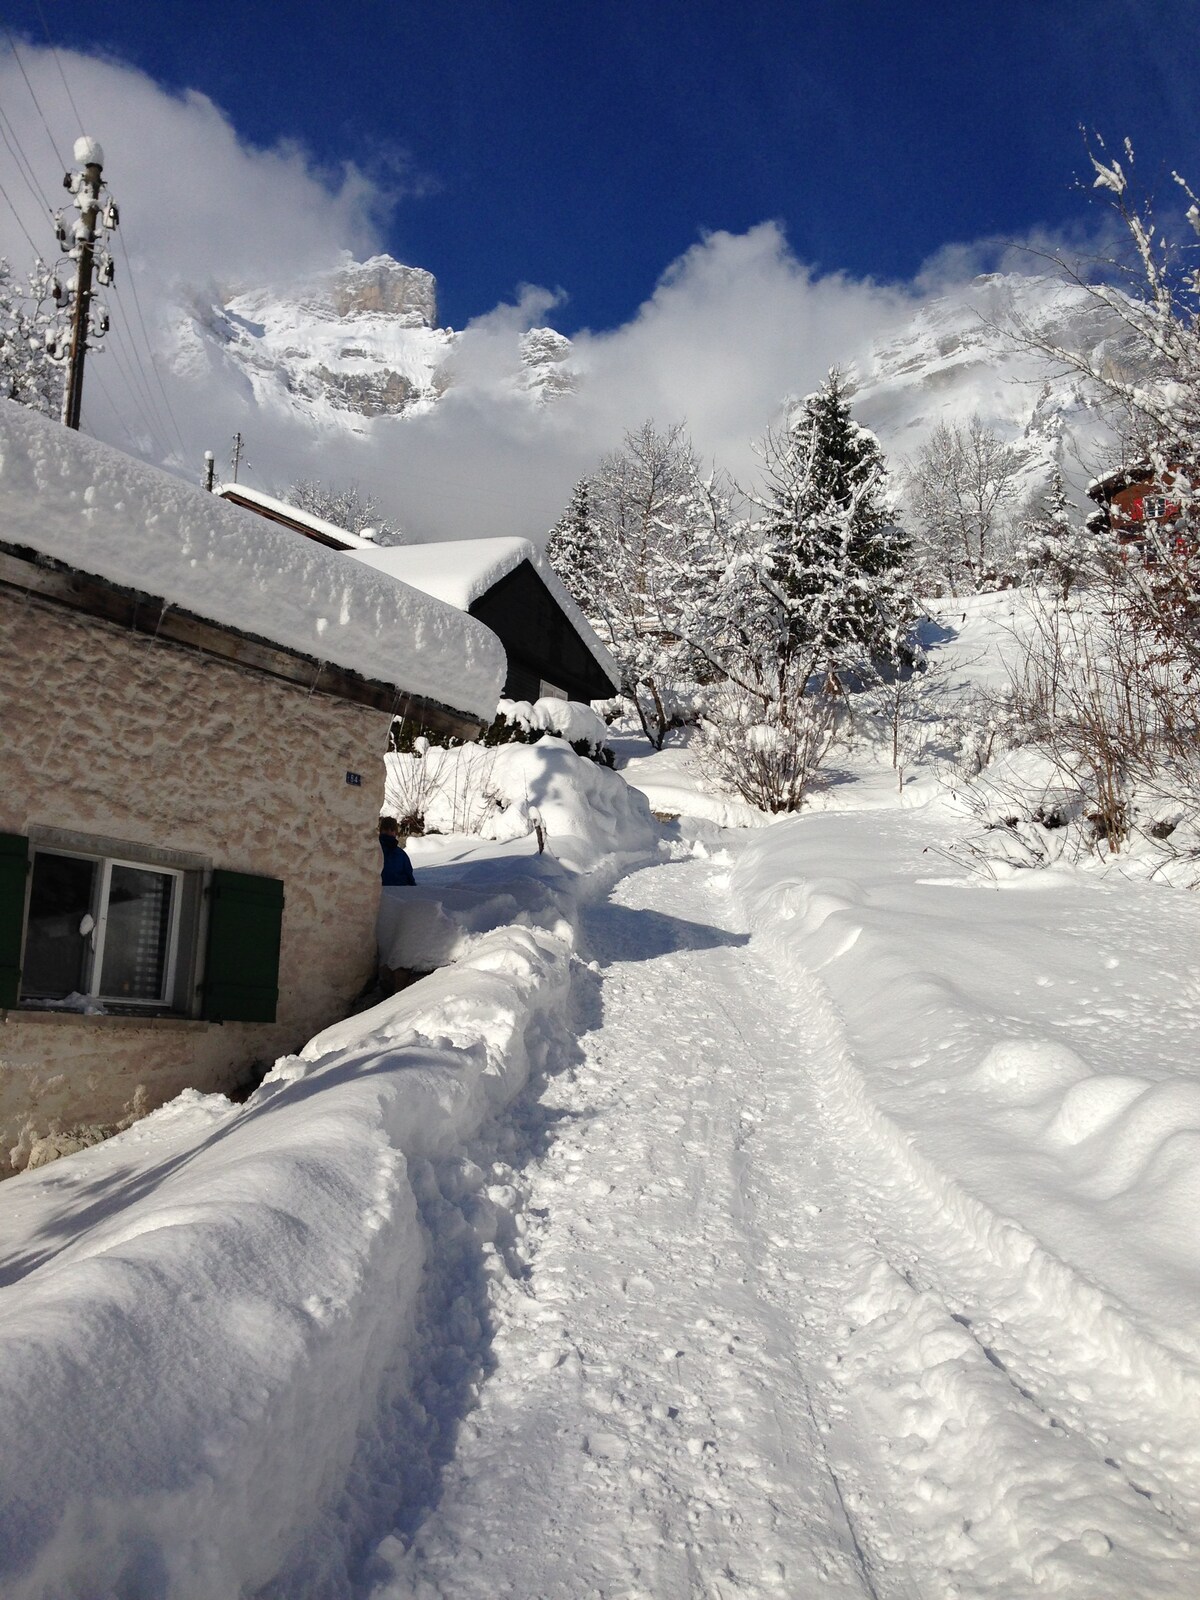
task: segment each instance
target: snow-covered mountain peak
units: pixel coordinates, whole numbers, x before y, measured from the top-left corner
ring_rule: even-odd
[[[255,404],[320,421],[355,424],[357,418],[428,410],[441,390],[439,375],[456,335],[436,326],[436,282],[430,273],[379,254],[361,263],[348,258],[337,268],[293,289],[251,289],[214,304],[210,297],[193,299],[189,319],[179,330],[171,361],[177,370],[198,375],[208,371],[249,392]]]
[[[578,372],[568,364],[574,347],[569,338],[548,327],[537,327],[529,330],[522,336],[519,347],[521,359],[525,370],[521,386],[545,402],[560,395],[574,393],[578,384]]]
[[[343,267],[326,277],[329,300],[339,318],[350,318],[373,313],[397,319],[410,326],[435,327],[437,322],[437,291],[434,276],[426,270],[407,266],[383,253],[360,263],[348,258]]]

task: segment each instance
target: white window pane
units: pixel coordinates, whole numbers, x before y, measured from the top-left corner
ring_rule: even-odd
[[[152,1000],[162,999],[165,984],[174,879],[173,875],[124,865],[112,864],[99,995],[111,999]]]

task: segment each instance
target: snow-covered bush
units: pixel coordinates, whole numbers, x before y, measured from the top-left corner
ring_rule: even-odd
[[[1052,604],[1040,596],[1030,599],[1034,626],[1016,664],[1010,710],[1025,740],[1047,754],[1064,789],[1078,797],[1096,836],[1110,852],[1119,851],[1134,827],[1135,796],[1196,793],[1200,772],[1200,684],[1178,653],[1172,653],[1119,578],[1107,591],[1086,596],[1075,604]]]
[[[580,756],[566,741],[544,733],[534,745],[519,743],[491,747],[476,743],[452,748],[429,747],[421,753],[390,752],[386,757],[385,810],[399,818],[412,791],[414,764],[428,763],[434,779],[425,790],[426,811],[414,833],[471,834],[496,842],[528,837],[569,865],[588,856],[630,848],[653,848],[659,838],[645,799],[605,765]]]
[[[832,695],[798,695],[767,704],[733,684],[724,686],[713,699],[711,714],[703,718],[696,752],[719,785],[767,813],[798,811],[837,734],[837,703]]]
[[[387,762],[387,813],[396,816],[402,834],[443,833],[481,833],[500,805],[491,783],[497,748],[509,744],[534,744],[546,737],[562,738],[577,755],[611,768],[615,759],[606,741],[608,728],[600,715],[581,703],[546,697],[534,702],[500,699],[495,720],[478,741],[465,744],[457,738],[448,739],[416,723],[398,717],[392,725]]]
[[[578,754],[606,766],[613,766],[613,754],[607,743],[608,725],[597,711],[581,703],[553,697],[544,697],[534,702],[501,699],[498,705],[496,718],[483,737],[483,743],[492,746],[513,742],[535,743],[546,733],[565,740]]]
[[[385,758],[386,768],[384,813],[396,817],[401,835],[432,833],[478,834],[484,831],[485,824],[502,806],[490,783],[498,752],[481,743],[458,744],[453,747],[435,745],[419,735],[407,751],[390,751]]]
[[[54,417],[61,410],[65,370],[62,355],[68,343],[63,319],[54,298],[55,280],[49,270],[39,262],[24,281],[15,276],[7,260],[0,257],[0,395]]]

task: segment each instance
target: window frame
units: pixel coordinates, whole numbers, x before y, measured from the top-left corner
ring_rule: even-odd
[[[179,1012],[179,1007],[174,1003],[186,875],[184,869],[125,857],[34,843],[30,856],[30,896],[39,855],[93,862],[99,869],[94,880],[89,914],[93,919],[86,969],[86,986],[77,991],[102,1005],[134,1009],[138,1012]],[[111,913],[112,868],[125,867],[170,878],[172,885],[165,943],[163,974],[157,997],[133,997],[107,994],[102,987],[105,951]],[[36,1008],[39,1001],[54,1007],[66,997],[22,993],[22,1003]],[[25,932],[28,937],[29,904],[25,916]]]
[[[87,996],[106,1016],[196,1018],[201,1015],[200,994],[205,958],[204,924],[207,893],[212,871],[211,860],[200,855],[65,829],[35,826],[28,829],[28,870],[25,907],[22,922],[22,967],[27,936],[35,860],[40,853],[93,861],[98,867],[91,914],[96,917],[96,938],[89,959]],[[157,1000],[104,995],[100,989],[112,870],[116,866],[165,874],[173,879],[163,983]],[[19,1010],[76,1013],[62,1005],[62,997],[27,993],[23,970],[17,1004]]]
[[[25,1014],[81,1019],[171,1020],[176,1022],[274,1024],[278,1019],[283,969],[286,887],[284,879],[215,866],[210,858],[166,848],[32,824],[21,834],[0,831],[0,1015]],[[44,853],[178,874],[180,885],[170,937],[176,964],[168,997],[156,1002],[88,993],[95,1006],[67,1007],[56,996],[24,994],[24,971],[35,854]],[[94,951],[90,953],[91,974],[98,971]]]

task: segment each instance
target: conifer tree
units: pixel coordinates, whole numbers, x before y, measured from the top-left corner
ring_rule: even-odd
[[[1033,582],[1048,582],[1065,602],[1084,579],[1100,570],[1102,559],[1098,541],[1067,497],[1060,469],[1056,465],[1041,501],[1021,525],[1022,540],[1018,554]]]
[[[901,575],[907,540],[894,522],[886,499],[886,468],[878,440],[852,418],[848,391],[841,374],[834,368],[821,388],[804,400],[783,434],[769,433],[763,447],[765,486],[754,498],[764,515],[752,528],[760,572],[768,592],[773,585],[783,613],[778,619],[780,656],[790,662],[806,658],[835,676],[840,670],[892,650],[911,610]]]

